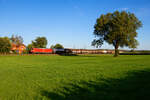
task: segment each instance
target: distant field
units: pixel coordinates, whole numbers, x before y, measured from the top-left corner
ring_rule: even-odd
[[[148,50],[143,51],[145,50],[140,50],[138,51],[131,51],[120,53],[120,55],[150,55],[150,51]]]
[[[27,55],[23,56],[0,56],[0,100],[150,100],[150,55],[124,55],[115,58],[111,55],[91,55],[69,56],[60,56],[54,55],[50,56],[46,55]]]

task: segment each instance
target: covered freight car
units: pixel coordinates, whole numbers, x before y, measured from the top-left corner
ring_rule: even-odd
[[[71,54],[73,52],[69,49],[53,49],[53,53],[58,54]]]

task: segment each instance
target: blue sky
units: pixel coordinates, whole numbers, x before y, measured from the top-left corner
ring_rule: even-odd
[[[40,36],[45,36],[48,40],[48,47],[53,44],[60,43],[64,45],[64,47],[69,48],[94,48],[91,46],[91,42],[94,38],[93,31],[93,27],[95,23],[97,18],[102,14],[106,14],[106,13],[115,11],[116,10],[120,10],[118,11],[124,10],[132,12],[142,21],[143,25],[143,26],[139,31],[138,29],[139,36],[138,34],[138,39],[140,43],[138,49],[150,49],[150,0],[0,0],[0,36],[10,36],[13,34],[20,35],[24,38],[24,42],[26,45],[28,44],[37,37]],[[105,48],[109,49],[113,48],[113,47],[105,43],[106,44],[100,48]]]

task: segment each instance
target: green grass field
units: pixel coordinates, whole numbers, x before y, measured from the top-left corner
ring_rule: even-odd
[[[28,55],[24,56],[0,56],[0,100],[150,100],[150,55],[141,55],[143,56],[138,55],[134,56],[130,55],[124,56],[120,56],[117,58],[115,58],[111,55],[91,55],[69,56],[62,56],[50,55],[52,56],[44,55]]]

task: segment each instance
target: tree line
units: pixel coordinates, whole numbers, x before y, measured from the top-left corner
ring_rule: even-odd
[[[12,52],[11,51],[13,52],[12,53],[16,53],[15,49],[14,51],[13,51],[11,50],[13,46],[14,45],[17,47],[21,46],[22,44],[23,46],[23,37],[21,36],[16,35],[12,35],[9,39],[9,37],[0,37],[0,53],[3,54],[7,54]],[[24,53],[30,53],[31,49],[34,48],[46,48],[48,43],[47,39],[45,38],[47,37],[37,37],[35,40],[31,41],[31,43],[27,45],[25,51],[24,49]],[[51,45],[50,48],[55,49],[60,49],[64,48],[63,45],[59,44],[55,44],[57,45]]]

